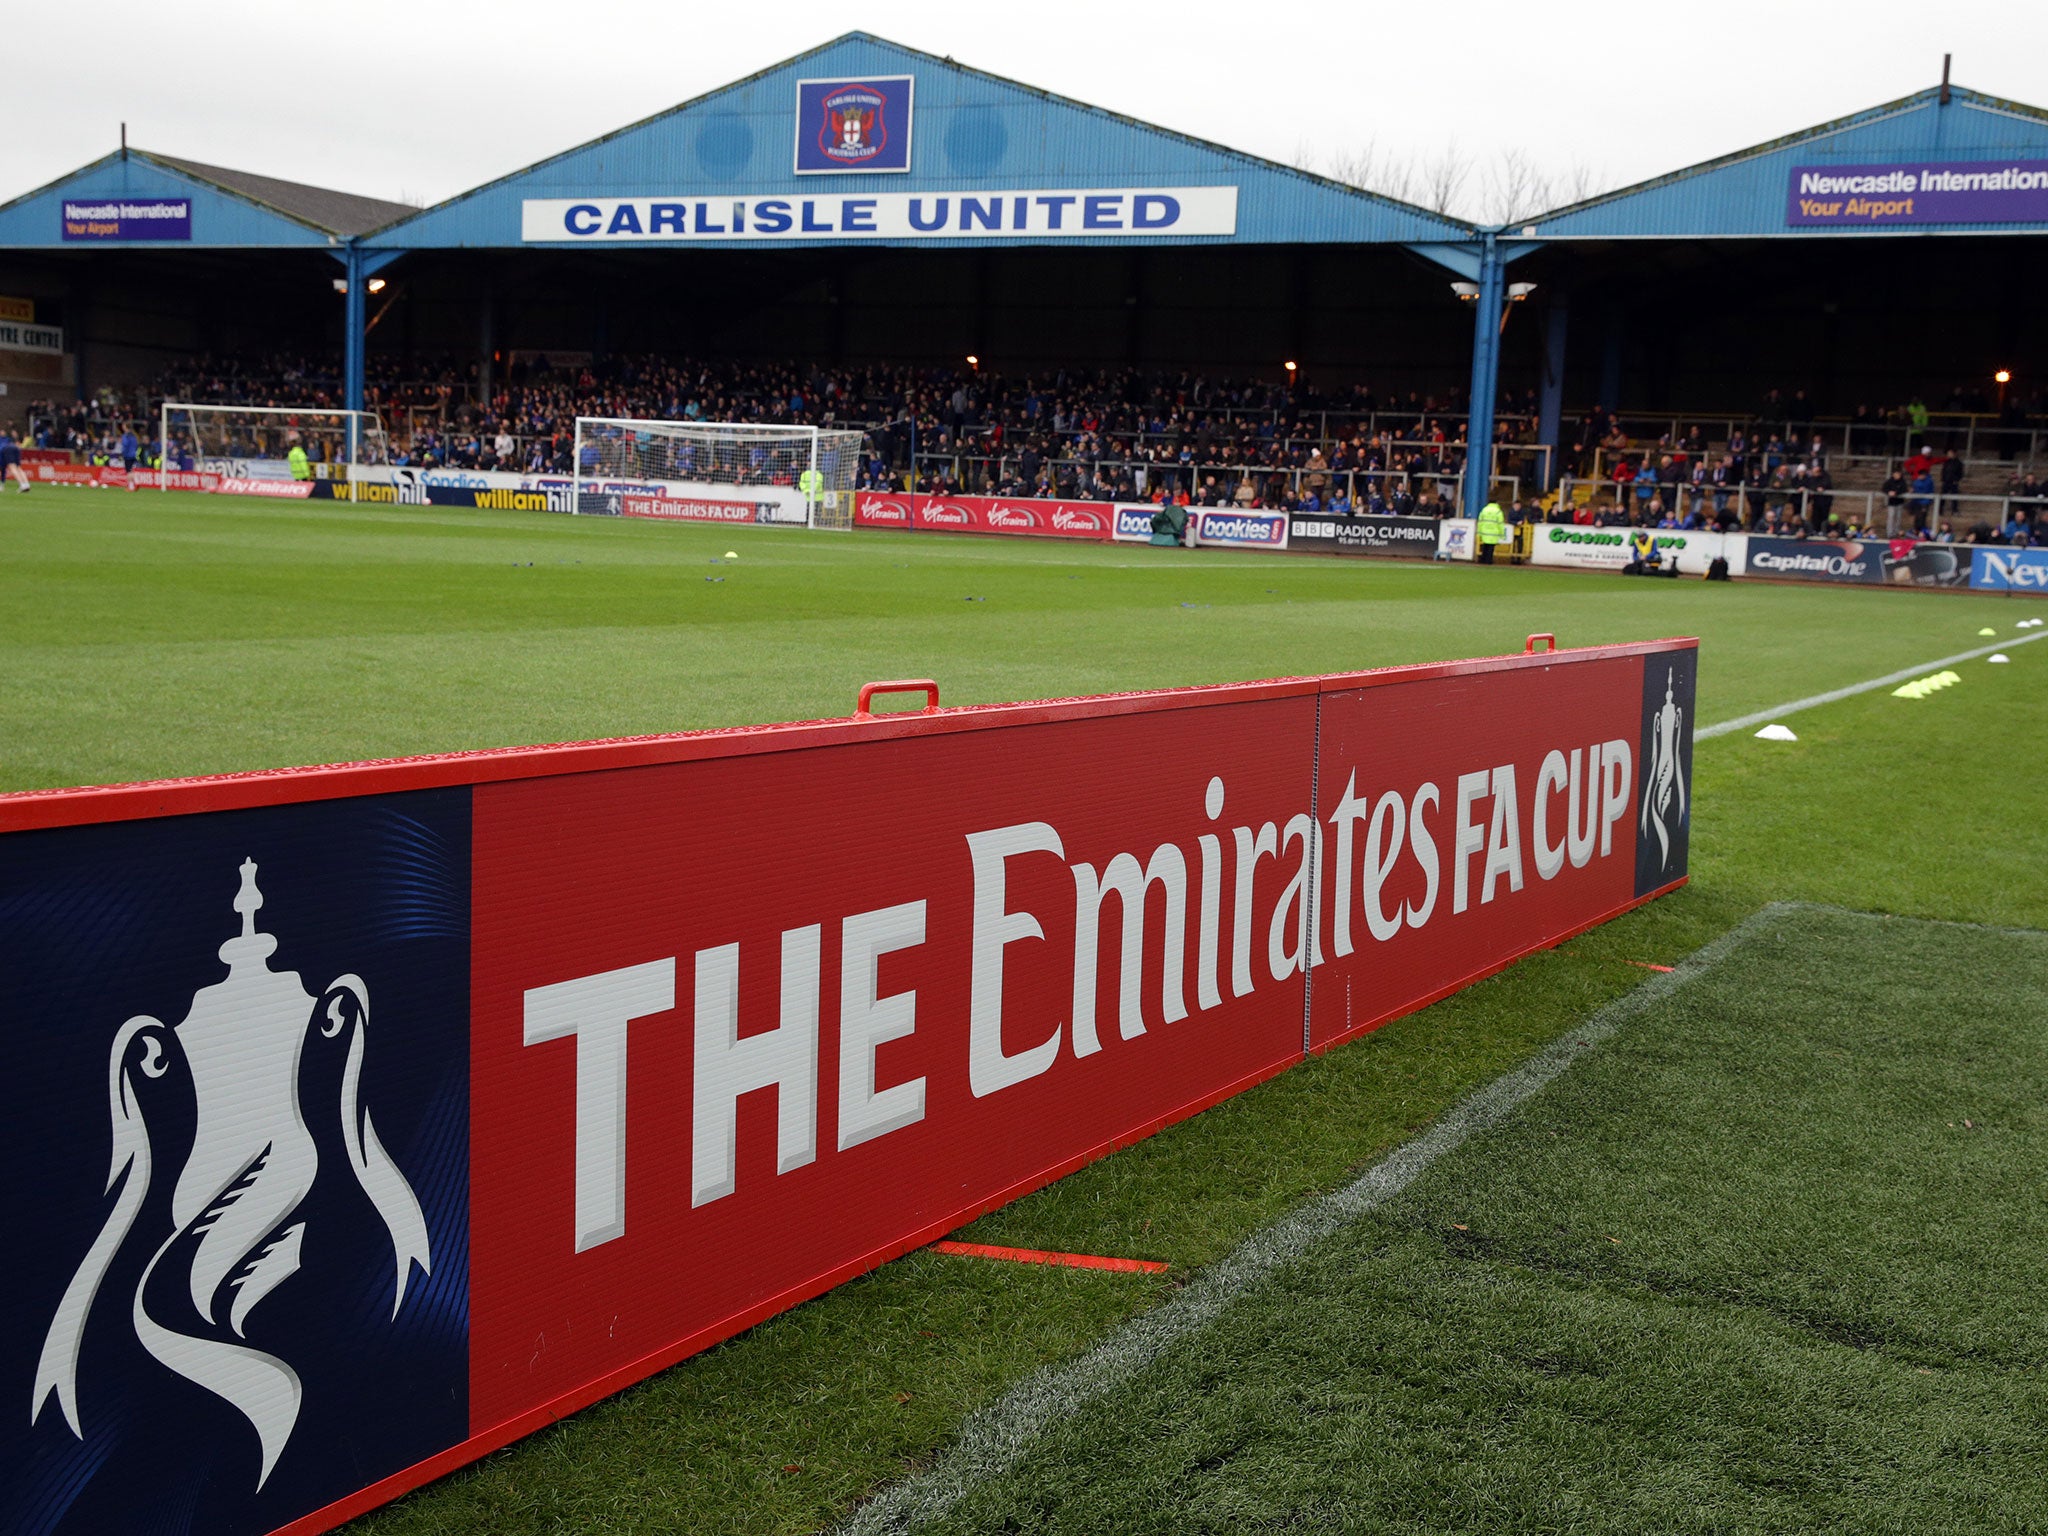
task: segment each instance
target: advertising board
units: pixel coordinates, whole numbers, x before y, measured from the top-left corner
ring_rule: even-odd
[[[2004,160],[1891,162],[1879,164],[1794,166],[1789,173],[1785,222],[1793,227],[1876,228],[1952,223],[2048,222],[2048,160]]]
[[[1319,1049],[1683,881],[1690,807],[1691,640],[1303,679],[0,797],[0,955],[20,1025],[0,1037],[15,1108],[0,1120],[0,1150],[18,1179],[12,1314],[0,1366],[32,1410],[0,1425],[0,1482],[14,1528],[61,1532],[177,1528],[202,1536],[326,1529],[1300,1061],[1307,1003]]]
[[[1233,510],[1196,510],[1190,520],[1196,546],[1275,550],[1287,549],[1289,540],[1289,516],[1286,512],[1239,511]]]
[[[1969,586],[1980,590],[2022,592],[2038,595],[2048,595],[2048,549],[1979,546],[1970,550]]]
[[[1152,520],[1159,508],[1149,503],[1114,504],[1111,539],[1121,542],[1145,544],[1152,538]]]
[[[1319,517],[1311,515],[1290,516],[1289,548],[1319,553],[1361,554],[1431,559],[1437,554],[1438,522],[1435,518],[1404,516]]]
[[[1746,575],[1830,582],[1879,583],[1885,580],[1885,562],[1890,551],[1889,540],[1804,540],[1752,534],[1747,536]]]
[[[1114,509],[1107,503],[1040,499],[937,496],[922,493],[859,492],[855,499],[856,526],[943,532],[998,534],[1107,541],[1111,536]]]
[[[182,198],[129,199],[116,196],[96,201],[65,199],[61,208],[60,231],[63,241],[188,241],[192,239],[191,200]]]
[[[1561,524],[1537,524],[1530,555],[1532,564],[1618,572],[1632,559],[1630,528]],[[1673,530],[1656,530],[1657,547],[1682,575],[1703,576],[1714,558],[1728,558],[1731,575],[1743,574],[1745,536],[1726,535],[1710,530]]]

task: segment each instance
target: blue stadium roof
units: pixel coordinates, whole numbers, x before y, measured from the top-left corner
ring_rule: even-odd
[[[0,206],[0,248],[83,249],[137,247],[157,249],[327,247],[416,211],[406,205],[198,163],[125,147]]]
[[[2033,161],[2036,174],[2048,175],[2048,111],[1953,86],[1937,87],[1840,119],[1542,215],[1517,231],[1547,241],[1643,239],[1768,238],[1946,233],[2027,235],[2048,232],[2048,181],[2037,196],[2023,193],[1958,206],[1951,194],[1928,197],[1918,174],[1906,185],[1907,172],[1931,171],[1938,189],[1946,167],[1994,169]],[[1956,217],[2003,203],[1994,218]],[[1874,178],[1894,183],[1874,192],[1855,185]],[[1915,209],[1885,208],[1904,201],[1920,205]],[[1830,201],[1842,205],[1832,213],[1821,212]],[[1857,211],[1856,203],[1875,205],[1868,213]]]
[[[396,248],[689,244],[710,246],[1067,244],[1308,243],[1420,242],[1470,239],[1470,228],[1425,210],[856,32],[376,231],[364,244]],[[872,114],[842,154],[840,110]],[[907,160],[887,172],[862,167]],[[801,152],[817,169],[798,169]]]

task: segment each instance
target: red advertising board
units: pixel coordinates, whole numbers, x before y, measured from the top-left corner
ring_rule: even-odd
[[[40,1530],[144,1529],[175,1498],[192,1532],[321,1531],[1350,1037],[1683,881],[1689,824],[1694,642],[1672,641],[1328,677],[0,797],[0,960],[22,1018],[65,1022],[0,1036],[20,1112],[0,1120],[0,1157],[26,1171],[16,1328],[0,1336],[0,1378],[35,1383],[34,1414],[0,1429],[0,1475]]]
[[[926,531],[1003,534],[1107,541],[1111,536],[1115,507],[1104,503],[1015,498],[941,497],[920,493],[859,492],[856,501],[856,524],[863,527],[902,528]]]

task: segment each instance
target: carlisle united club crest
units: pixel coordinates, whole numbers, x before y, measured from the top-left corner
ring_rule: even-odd
[[[824,92],[821,102],[823,120],[818,133],[818,151],[825,160],[845,168],[860,168],[885,157],[889,146],[888,95],[879,87],[852,83]]]

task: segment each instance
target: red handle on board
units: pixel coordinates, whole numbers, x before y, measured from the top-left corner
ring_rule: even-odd
[[[855,719],[874,718],[870,701],[878,694],[910,692],[923,692],[928,700],[920,713],[931,714],[939,713],[939,687],[936,681],[927,679],[902,680],[869,682],[859,689]]]
[[[1535,654],[1539,640],[1548,642],[1547,650],[1554,652],[1557,648],[1556,636],[1551,633],[1540,632],[1528,636],[1525,645],[1525,654]]]

